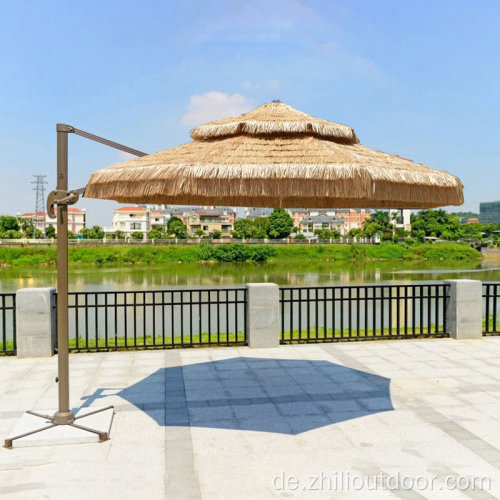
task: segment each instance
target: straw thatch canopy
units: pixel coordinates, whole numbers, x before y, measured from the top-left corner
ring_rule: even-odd
[[[339,208],[361,207],[428,208],[446,205],[459,205],[463,203],[462,184],[458,178],[448,173],[435,170],[402,157],[377,151],[361,145],[353,129],[349,126],[331,122],[308,115],[280,102],[266,103],[239,117],[216,121],[203,125],[190,131],[194,141],[169,149],[102,169],[93,173],[85,191],[85,197],[111,199],[121,202],[278,207]]]

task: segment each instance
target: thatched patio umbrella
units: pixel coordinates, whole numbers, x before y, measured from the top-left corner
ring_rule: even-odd
[[[85,191],[85,197],[111,199],[121,202],[278,207],[338,208],[429,208],[446,205],[459,205],[463,203],[462,184],[458,178],[447,173],[435,170],[402,157],[377,151],[361,145],[353,129],[348,126],[313,117],[279,101],[264,104],[254,110],[239,117],[212,122],[198,127],[190,132],[194,141],[156,153],[99,170],[93,173]]]
[[[67,206],[75,203],[83,192],[86,197],[116,200],[120,202],[279,207],[333,208],[368,207],[381,208],[430,208],[445,205],[459,205],[463,203],[462,185],[459,179],[447,173],[434,170],[401,157],[380,152],[361,145],[353,129],[348,126],[316,118],[278,101],[262,105],[250,113],[200,126],[192,131],[193,142],[149,155],[65,124],[57,124],[57,188],[48,196],[48,213],[55,217],[54,205],[57,205],[58,284],[57,288],[59,408],[53,415],[27,412],[49,422],[44,427],[36,428],[5,440],[5,446],[10,448],[15,440],[58,426],[71,426],[97,435],[101,441],[108,438],[107,430],[90,428],[80,423],[90,414],[75,417],[69,404],[68,330],[68,271]],[[68,190],[68,137],[71,133],[141,157],[93,172],[86,189]],[[92,411],[94,415],[112,408],[108,407]]]

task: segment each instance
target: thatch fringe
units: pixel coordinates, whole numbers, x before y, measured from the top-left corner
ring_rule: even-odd
[[[342,165],[227,165],[221,166],[163,165],[131,168],[105,169],[93,173],[85,193],[86,197],[104,198],[139,203],[162,203],[181,204],[186,203],[209,204],[220,204],[223,199],[225,204],[256,206],[304,206],[315,208],[353,207],[358,206],[403,208],[409,206],[417,208],[445,205],[463,204],[462,185],[457,178],[448,174],[437,173],[400,171],[388,173],[376,168]]]
[[[353,129],[347,126],[339,124],[335,124],[325,125],[320,123],[300,122],[258,122],[254,121],[214,125],[203,125],[191,131],[191,137],[196,140],[201,140],[240,134],[260,135],[275,134],[294,134],[301,133],[306,134],[311,133],[320,137],[340,139],[349,144],[356,144],[360,142]]]

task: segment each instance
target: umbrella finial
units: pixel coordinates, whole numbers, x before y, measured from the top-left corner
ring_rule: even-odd
[[[273,99],[272,102],[275,103],[281,103],[282,101],[278,99]]]

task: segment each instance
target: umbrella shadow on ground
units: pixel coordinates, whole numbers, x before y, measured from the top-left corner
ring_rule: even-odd
[[[325,361],[237,357],[229,359],[159,369],[139,382],[118,392],[119,396],[143,411],[162,426],[191,426],[224,429],[235,429],[288,434],[297,434],[317,428],[393,409],[390,396],[390,379]],[[94,396],[90,396],[85,406],[104,393],[106,389],[99,389]]]

